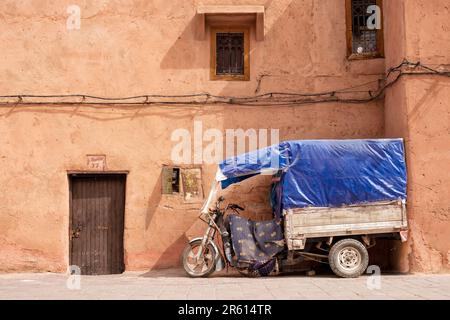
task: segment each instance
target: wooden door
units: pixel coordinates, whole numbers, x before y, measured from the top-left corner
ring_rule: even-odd
[[[124,272],[124,248],[123,244],[124,226],[125,192],[126,175],[106,175],[101,174],[97,175],[70,175],[70,265],[80,267],[82,275],[95,275],[118,274]]]

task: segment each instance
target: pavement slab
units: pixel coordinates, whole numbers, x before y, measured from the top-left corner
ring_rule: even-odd
[[[119,275],[97,276],[82,276],[75,278],[66,274],[39,273],[31,274],[0,274],[0,299],[5,300],[22,299],[45,300],[79,299],[86,300],[106,299],[183,300],[275,300],[279,299],[294,300],[309,300],[313,299],[328,300],[377,300],[381,299],[392,300],[450,300],[450,275],[433,275],[423,274],[401,275],[381,275],[376,281],[368,275],[355,279],[343,279],[330,275],[305,276],[304,274],[275,276],[264,278],[246,278],[234,273],[219,273],[205,279],[188,278],[181,269],[144,272],[129,272]]]

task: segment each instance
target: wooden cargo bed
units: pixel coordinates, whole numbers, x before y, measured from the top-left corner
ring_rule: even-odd
[[[407,229],[406,203],[401,201],[394,202],[380,202],[362,205],[342,207],[338,208],[307,208],[284,210],[285,227],[285,237],[289,250],[303,250],[307,239],[312,238],[333,237],[351,235],[364,235],[390,233],[400,232]]]

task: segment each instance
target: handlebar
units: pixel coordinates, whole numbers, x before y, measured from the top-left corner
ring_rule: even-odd
[[[231,204],[228,204],[225,210],[231,209],[235,211],[239,210],[244,212],[245,208],[237,204],[229,203]],[[225,201],[225,198],[222,196],[218,198],[216,202],[216,210],[220,211],[220,204]]]
[[[232,209],[236,210],[237,209],[242,210],[240,211],[244,211],[246,209],[236,204],[229,204],[229,208]]]
[[[216,202],[216,209],[218,210],[220,208],[220,204],[224,201],[225,201],[225,198],[222,196],[218,198]]]

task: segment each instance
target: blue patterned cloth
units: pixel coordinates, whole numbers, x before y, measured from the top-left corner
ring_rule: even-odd
[[[229,220],[233,249],[239,262],[250,263],[248,264],[263,263],[271,260],[273,257],[284,249],[284,244],[281,245],[274,242],[283,240],[283,233],[280,219],[275,219],[270,221],[256,222],[246,219],[237,215],[230,215]]]

